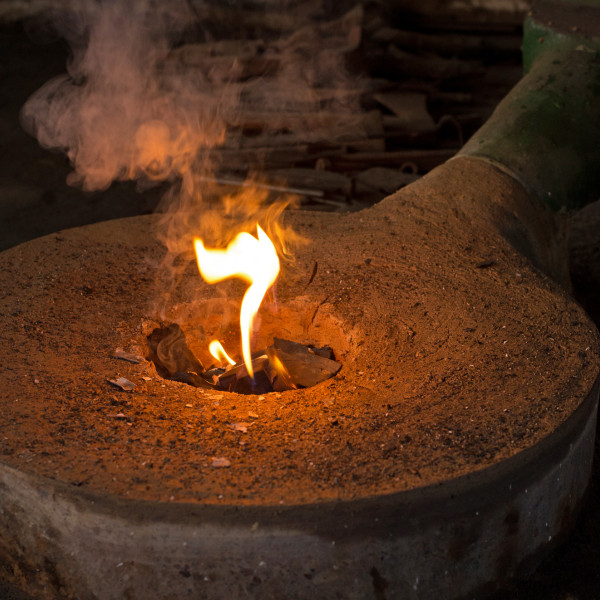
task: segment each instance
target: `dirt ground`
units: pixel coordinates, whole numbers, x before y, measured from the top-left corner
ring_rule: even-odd
[[[0,164],[0,248],[6,249],[33,238],[59,230],[118,217],[149,213],[155,208],[161,193],[160,189],[137,195],[131,185],[115,185],[103,193],[85,194],[64,184],[69,167],[63,155],[49,153],[41,148],[20,129],[17,113],[27,97],[53,74],[63,70],[65,51],[59,41],[51,45],[37,45],[18,28],[2,30],[0,37],[0,66],[2,93],[0,103],[0,151],[3,160]],[[600,460],[597,460],[587,501],[577,525],[571,536],[539,567],[498,594],[496,599],[592,600],[600,596]],[[596,322],[600,324],[600,253],[597,233],[600,229],[600,205],[592,205],[573,216],[572,271],[576,297]],[[26,600],[17,591],[0,587],[0,598]]]

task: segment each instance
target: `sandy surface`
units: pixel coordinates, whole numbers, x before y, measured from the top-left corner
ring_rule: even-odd
[[[476,193],[491,200],[505,187],[505,175],[491,173],[478,161],[460,159],[437,178],[450,201],[438,199],[423,184],[415,193],[407,190],[365,211],[343,215],[298,212],[286,220],[311,243],[298,250],[295,265],[285,268],[276,289],[277,302],[264,305],[256,349],[270,344],[274,336],[333,347],[344,368],[335,378],[313,388],[261,396],[207,392],[160,378],[151,364],[130,365],[111,357],[117,347],[148,356],[145,336],[161,322],[179,322],[201,360],[208,362],[207,344],[215,333],[235,348],[237,313],[227,307],[220,294],[231,302],[240,297],[240,286],[208,286],[198,277],[192,255],[183,259],[179,278],[160,268],[166,250],[156,241],[159,218],[143,217],[62,232],[5,251],[0,257],[3,317],[0,332],[0,358],[5,370],[0,400],[1,455],[11,465],[90,489],[145,499],[252,504],[298,503],[365,497],[418,487],[461,475],[503,460],[547,436],[579,405],[594,382],[598,361],[596,332],[581,309],[553,282],[534,269],[489,225],[486,230],[478,221],[478,207],[468,199],[471,182],[479,182]],[[122,375],[137,385],[131,393],[118,390],[108,382]],[[211,466],[214,457],[226,457],[231,467],[222,469]],[[451,212],[453,201],[471,212]],[[234,430],[242,422],[248,431]]]

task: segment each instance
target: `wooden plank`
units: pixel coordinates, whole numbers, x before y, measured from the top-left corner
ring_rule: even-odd
[[[395,127],[398,129],[410,129],[418,132],[435,130],[435,123],[427,108],[427,95],[423,93],[411,92],[381,92],[373,94],[373,98],[378,102],[390,110],[396,116]]]

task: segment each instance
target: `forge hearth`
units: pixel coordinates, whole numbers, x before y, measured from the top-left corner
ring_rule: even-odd
[[[0,521],[3,564],[13,564],[10,578],[31,591],[46,589],[50,564],[57,579],[46,596],[83,589],[82,598],[146,598],[149,589],[162,597],[239,597],[246,593],[270,597],[328,597],[342,589],[346,597],[365,598],[388,581],[391,597],[400,589],[421,589],[415,597],[432,598],[442,589],[470,590],[509,575],[523,558],[537,552],[568,525],[584,490],[592,454],[597,340],[592,326],[579,306],[511,246],[493,227],[494,197],[518,207],[527,203],[527,195],[507,176],[475,159],[460,158],[427,179],[439,194],[423,194],[417,186],[366,211],[345,215],[290,213],[294,226],[314,243],[303,248],[293,269],[284,270],[277,287],[278,303],[261,308],[261,331],[316,346],[331,345],[344,366],[337,376],[311,388],[258,395],[243,395],[196,388],[160,377],[151,362],[132,363],[114,358],[115,349],[144,356],[147,336],[161,322],[184,323],[192,346],[197,311],[228,309],[198,275],[192,259],[172,289],[159,268],[166,251],[157,240],[159,217],[139,217],[66,231],[30,242],[0,255],[3,301],[1,343],[4,372],[0,414],[3,511]],[[465,181],[490,201],[482,208],[464,189]],[[136,385],[131,392],[119,390],[108,382],[122,376]],[[472,209],[468,215],[452,208],[455,197]],[[258,339],[255,347],[267,347],[272,340]],[[467,583],[464,569],[474,569]]]

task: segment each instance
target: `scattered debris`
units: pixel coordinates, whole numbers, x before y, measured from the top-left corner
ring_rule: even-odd
[[[252,426],[254,424],[251,422],[240,422],[238,423],[232,423],[228,424],[228,427],[235,431],[237,431],[243,433],[247,433],[248,429],[248,427]]]
[[[249,416],[247,417],[254,419],[258,419],[259,417],[260,416],[256,413],[252,411],[248,411],[247,415]]]
[[[211,467],[216,468],[224,468],[232,466],[230,460],[224,457],[214,457],[216,458],[212,458],[211,465]]]
[[[123,377],[119,377],[113,380],[109,379],[109,383],[125,391],[131,391],[135,388],[135,384],[127,379]]]
[[[117,348],[114,353],[112,357],[119,359],[136,364],[138,364],[145,361],[144,357],[131,353],[125,351],[121,348]]]
[[[110,418],[116,419],[119,420],[127,420],[128,417],[125,414],[121,413],[116,413],[118,414],[114,414],[106,415]]]
[[[486,260],[482,261],[475,265],[477,269],[484,269],[488,268],[497,264],[497,261],[493,259],[488,259],[490,260]]]

